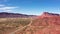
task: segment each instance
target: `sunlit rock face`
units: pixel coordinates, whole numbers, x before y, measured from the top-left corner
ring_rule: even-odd
[[[43,12],[44,13],[40,16],[47,17],[59,17],[60,15],[58,14],[53,13]]]
[[[34,20],[32,26],[33,24],[37,26],[37,25],[41,26],[39,25],[45,25],[43,26],[48,25],[60,25],[60,15],[58,14],[50,13],[46,12],[45,11],[42,15],[37,17],[35,21]]]
[[[34,27],[30,27],[34,30],[35,30],[37,31],[33,33],[38,34],[60,34],[60,15],[58,14],[51,13],[45,12],[40,16],[38,16],[38,18],[36,20],[35,19],[31,25]]]
[[[51,13],[45,12],[40,16],[39,16],[35,19],[33,20],[30,26],[25,28],[22,32],[24,33],[22,34],[26,33],[24,34],[60,34],[60,15],[58,14]]]

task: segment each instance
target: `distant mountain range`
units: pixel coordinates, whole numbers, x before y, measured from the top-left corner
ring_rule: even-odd
[[[0,18],[29,18],[33,17],[32,18],[37,16],[35,15],[29,15],[17,13],[12,13],[4,12],[0,12]]]

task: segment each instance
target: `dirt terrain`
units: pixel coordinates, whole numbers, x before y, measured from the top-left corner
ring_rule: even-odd
[[[4,31],[3,34],[60,34],[60,15],[59,14],[49,13],[48,12],[44,12],[41,16],[39,16],[34,19],[31,18],[28,24],[25,23],[25,21],[22,21],[22,22],[24,22],[26,25],[23,26],[21,25],[20,26],[22,26],[22,27],[20,27],[16,29],[16,28],[10,28],[9,31],[8,30],[5,31],[4,29]],[[17,21],[18,23],[17,24],[19,23],[21,24],[19,21],[21,21],[21,20],[19,20]],[[16,20],[16,19],[15,20]],[[13,20],[12,20],[13,21]],[[27,20],[28,21],[28,20]],[[11,21],[10,22],[11,22]],[[15,22],[15,21],[14,21]],[[13,30],[12,29],[13,29]],[[12,31],[11,30],[12,30]],[[2,31],[1,32],[2,32]],[[10,32],[11,31],[11,32]],[[7,32],[7,33],[6,33]]]
[[[47,12],[44,13],[40,16],[33,20],[32,19],[32,23],[28,26],[27,26],[24,28],[20,30],[19,30],[13,34],[60,34],[60,15],[58,14],[46,13]]]
[[[30,18],[0,18],[0,34],[10,34],[12,32],[16,31],[16,30],[21,28],[25,26],[30,23]]]

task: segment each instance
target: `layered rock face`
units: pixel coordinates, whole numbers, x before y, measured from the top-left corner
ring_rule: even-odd
[[[26,27],[21,31],[18,31],[19,34],[23,34],[21,33],[26,34],[60,34],[60,15],[59,14],[55,14],[46,12],[45,11],[42,15],[37,18],[33,20],[30,26]],[[15,33],[17,34],[17,32]]]
[[[42,12],[44,13],[39,17],[44,17],[42,18],[47,17],[59,17],[60,15],[60,14],[50,13],[46,12]]]
[[[60,25],[60,15],[58,14],[51,13],[45,12],[40,16],[39,16],[34,20],[37,20],[32,22],[35,24],[35,21],[37,26],[37,22],[39,25],[42,25],[42,23],[44,24],[48,23],[46,24],[53,25]],[[40,22],[41,24],[39,24]]]

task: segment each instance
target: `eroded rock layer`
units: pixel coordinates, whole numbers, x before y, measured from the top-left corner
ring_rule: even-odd
[[[21,30],[23,31],[18,31],[14,34],[60,34],[60,15],[58,14],[56,14],[44,12],[42,15],[37,18],[33,20],[32,21],[31,25],[26,27],[23,29]]]

